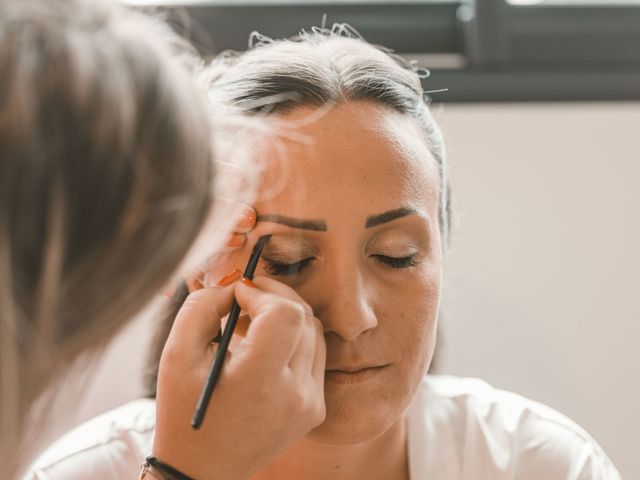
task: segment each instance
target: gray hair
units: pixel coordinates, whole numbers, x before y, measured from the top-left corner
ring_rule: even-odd
[[[440,131],[429,110],[429,100],[421,85],[421,79],[428,77],[428,72],[385,48],[367,43],[351,26],[344,24],[335,24],[330,28],[313,28],[287,40],[274,40],[254,32],[250,38],[250,49],[246,52],[225,52],[217,57],[212,64],[212,80],[210,96],[215,107],[247,114],[259,114],[284,113],[298,106],[321,106],[361,100],[371,101],[391,108],[414,119],[420,127],[429,148],[439,167],[440,181],[439,224],[444,246],[446,246],[450,228],[449,191],[444,143]]]

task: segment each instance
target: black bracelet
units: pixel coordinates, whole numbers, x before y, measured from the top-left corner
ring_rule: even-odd
[[[167,475],[172,479],[177,480],[196,480],[186,475],[174,468],[170,466],[159,461],[156,457],[152,456],[148,456],[146,459],[147,464],[151,465]]]

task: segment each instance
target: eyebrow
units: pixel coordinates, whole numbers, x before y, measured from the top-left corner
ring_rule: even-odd
[[[256,222],[268,222],[282,224],[294,228],[322,232],[327,231],[327,227],[326,222],[319,220],[309,220],[296,218],[275,214],[258,214],[256,217]]]
[[[420,214],[416,209],[405,207],[396,209],[392,210],[379,214],[368,217],[365,224],[365,228],[371,228],[382,224],[387,223],[402,217],[406,216]]]

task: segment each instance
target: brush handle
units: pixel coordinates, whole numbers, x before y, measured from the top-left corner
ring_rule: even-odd
[[[213,392],[218,382],[226,356],[231,339],[235,330],[241,309],[235,299],[232,305],[230,314],[213,362],[206,381],[205,386],[198,401],[196,409],[191,425],[195,429],[199,429],[203,421]]]
[[[241,309],[236,300],[234,299],[226,326],[219,344],[217,351],[202,392],[197,404],[196,409],[191,423],[192,429],[199,429],[204,419],[211,397],[219,379],[229,346],[238,321]],[[266,235],[259,238],[253,248],[243,276],[250,280],[252,279],[263,249],[271,235]]]

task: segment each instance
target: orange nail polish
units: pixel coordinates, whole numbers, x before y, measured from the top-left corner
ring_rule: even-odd
[[[234,270],[220,279],[217,283],[218,286],[227,286],[231,284],[237,280],[242,276],[242,272],[238,269],[234,269]]]
[[[242,228],[253,228],[256,222],[256,215],[254,211],[252,210],[253,211],[246,212],[240,215],[237,225]]]
[[[252,288],[257,288],[255,284],[249,279],[245,277],[243,277],[241,281],[242,281],[242,283]]]

